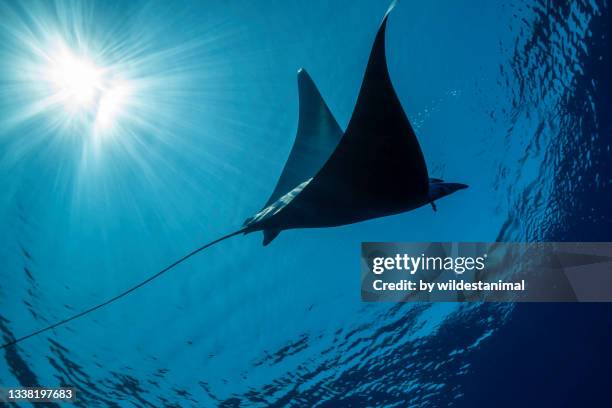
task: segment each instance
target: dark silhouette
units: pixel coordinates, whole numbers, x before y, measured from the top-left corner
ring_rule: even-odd
[[[419,143],[394,90],[388,73],[385,51],[385,35],[387,19],[393,5],[386,14],[376,35],[355,108],[344,135],[338,138],[339,127],[305,70],[299,70],[300,114],[296,140],[278,184],[263,210],[245,222],[245,233],[262,230],[264,234],[263,244],[267,245],[283,230],[295,228],[333,227],[408,211],[430,203],[435,210],[434,201],[468,186],[457,183],[445,183],[441,180],[428,178],[427,168]],[[280,197],[279,191],[288,192]],[[336,148],[331,152],[332,143]]]

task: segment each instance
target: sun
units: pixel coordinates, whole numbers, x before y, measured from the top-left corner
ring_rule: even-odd
[[[202,104],[192,104],[192,96],[200,94],[200,84],[216,74],[204,68],[217,64],[213,58],[209,59],[206,51],[211,39],[224,33],[204,33],[200,36],[189,35],[184,42],[168,41],[174,32],[173,23],[167,26],[127,24],[128,18],[106,25],[107,20],[93,18],[99,12],[106,16],[104,6],[95,2],[40,2],[26,10],[18,5],[6,4],[0,1],[0,14],[9,13],[9,18],[4,18],[0,24],[0,82],[6,85],[0,95],[3,116],[0,122],[0,131],[25,128],[31,129],[40,140],[58,142],[73,142],[83,147],[83,160],[105,156],[99,153],[123,149],[134,155],[132,143],[170,137],[177,126],[186,126],[186,121],[178,118],[184,114],[191,115],[192,109],[200,111]],[[214,101],[218,98],[211,92],[200,95]]]
[[[79,57],[73,54],[68,49],[63,49],[56,56],[52,57],[46,72],[47,80],[52,86],[55,98],[64,105],[70,112],[79,109],[94,109],[103,91],[103,70],[97,67],[90,61],[83,57]]]
[[[62,107],[71,119],[77,117],[85,120],[95,132],[111,130],[126,108],[132,89],[129,83],[118,78],[118,73],[110,67],[98,66],[88,57],[71,51],[65,44],[61,44],[47,59],[43,73],[44,80],[48,85],[49,98],[54,105]]]

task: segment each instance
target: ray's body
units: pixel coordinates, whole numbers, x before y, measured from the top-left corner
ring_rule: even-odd
[[[376,36],[353,113],[344,135],[312,80],[304,70],[298,71],[298,86],[300,98],[300,115],[295,143],[274,192],[263,209],[245,222],[246,232],[263,230],[265,246],[283,230],[295,228],[314,228],[339,226],[412,210],[467,186],[459,183],[445,183],[441,180],[429,178],[425,160],[414,131],[395,92],[388,73],[385,48],[385,36],[389,10],[383,19]],[[281,196],[280,191],[290,191]]]

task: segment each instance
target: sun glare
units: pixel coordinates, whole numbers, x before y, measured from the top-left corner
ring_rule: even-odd
[[[1,128],[12,129],[29,128],[43,141],[82,143],[84,160],[115,149],[125,149],[131,154],[138,149],[132,149],[134,141],[168,137],[177,126],[186,126],[184,120],[179,119],[184,113],[201,107],[192,103],[193,95],[208,97],[213,93],[200,93],[200,83],[208,78],[207,66],[216,66],[216,59],[208,59],[207,47],[217,50],[216,42],[210,39],[223,38],[224,31],[207,31],[200,36],[189,35],[180,41],[169,41],[168,30],[174,30],[172,21],[168,19],[168,24],[132,24],[130,18],[112,19],[94,19],[95,15],[106,15],[107,11],[101,3],[48,1],[38,2],[27,8],[0,1],[0,14],[3,18],[0,24],[0,68],[2,80],[7,85],[0,97],[4,115],[0,124]]]
[[[110,68],[97,66],[89,58],[72,53],[63,43],[58,52],[51,53],[47,59],[46,66],[43,70],[43,79],[48,85],[49,98],[52,102],[65,110],[69,117],[77,117],[84,118],[94,132],[107,131],[114,126],[126,107],[126,101],[131,92],[131,88],[125,80],[118,80],[119,73]]]
[[[117,84],[103,93],[100,99],[98,106],[96,118],[96,125],[98,129],[106,129],[113,125],[114,121],[120,116],[124,108],[131,90],[127,84]]]
[[[92,108],[99,96],[100,92],[103,91],[103,79],[102,70],[98,68],[85,58],[80,58],[73,55],[68,50],[63,50],[56,58],[52,60],[48,69],[47,78],[52,85],[57,96],[70,110],[81,108]]]

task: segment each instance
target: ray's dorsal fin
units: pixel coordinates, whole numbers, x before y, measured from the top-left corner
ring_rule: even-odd
[[[297,74],[299,98],[299,116],[296,136],[292,149],[274,190],[264,207],[268,206],[276,201],[285,194],[318,172],[341,139],[342,131],[313,81],[309,75],[304,69],[300,69]]]
[[[263,246],[266,246],[280,234],[280,230],[263,230]]]

